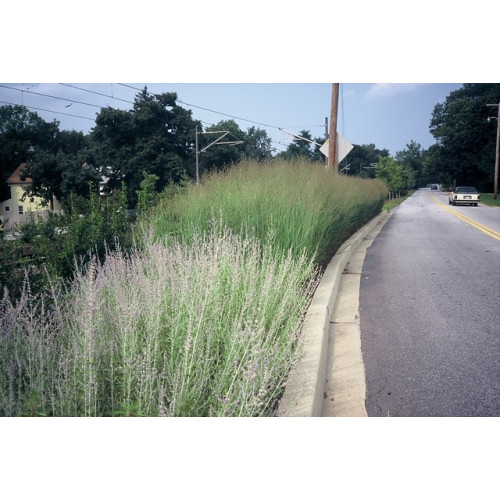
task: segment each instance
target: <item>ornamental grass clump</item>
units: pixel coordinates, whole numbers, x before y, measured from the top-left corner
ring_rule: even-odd
[[[63,297],[54,297],[50,314],[30,314],[44,306],[25,297],[15,308],[5,296],[0,309],[1,334],[0,339],[0,415],[19,415],[29,413],[59,416],[251,416],[272,415],[277,406],[286,377],[298,357],[298,341],[304,314],[316,283],[316,267],[306,254],[294,258],[289,251],[276,260],[276,250],[254,239],[237,235],[221,223],[212,222],[209,231],[194,236],[188,246],[177,238],[157,239],[145,235],[140,249],[136,248],[128,257],[120,251],[108,252],[103,264],[94,259],[78,272]],[[27,321],[18,321],[28,313]]]
[[[223,214],[224,220],[235,232],[251,235],[264,242],[272,233],[274,250],[282,253],[292,249],[292,254],[298,256],[304,251],[322,264],[329,259],[347,238],[381,211],[387,189],[382,181],[334,174],[321,164],[299,159],[294,161],[275,160],[262,163],[247,161],[233,167],[226,172],[213,173],[204,177],[199,187],[190,184],[183,192],[172,193],[168,190],[148,219],[158,236],[174,234],[186,241],[199,232],[206,231],[213,216]]]

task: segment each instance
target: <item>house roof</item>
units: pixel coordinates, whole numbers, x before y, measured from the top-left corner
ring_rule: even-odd
[[[23,180],[21,178],[22,171],[26,168],[26,163],[21,163],[6,181],[7,184],[27,184],[31,183],[31,178],[27,178]]]

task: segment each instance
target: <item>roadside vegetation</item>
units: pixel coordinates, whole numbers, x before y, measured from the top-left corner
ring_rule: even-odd
[[[480,197],[481,203],[487,205],[500,207],[500,198],[496,197],[498,198],[495,201],[493,193],[480,193]]]
[[[222,217],[225,223],[234,231],[270,244],[281,254],[291,249],[293,255],[299,255],[304,251],[320,264],[333,254],[349,236],[380,212],[387,193],[386,184],[381,181],[331,174],[320,164],[301,159],[287,162],[276,160],[263,163],[243,162],[226,173],[217,173],[205,177],[198,189],[194,183],[181,190],[167,190],[148,220],[158,238],[171,233],[188,242],[197,234],[207,230],[212,219]]]
[[[404,195],[396,198],[388,199],[384,202],[383,209],[383,210],[388,211],[392,210],[394,208],[402,203],[412,195],[415,191],[411,190]]]
[[[198,188],[193,184],[168,188],[150,214],[143,213],[134,227],[135,244],[128,248],[106,248],[103,255],[90,252],[85,260],[75,261],[72,277],[65,280],[48,279],[45,293],[33,294],[28,277],[17,300],[12,300],[6,288],[0,307],[0,416],[252,416],[273,415],[283,390],[287,375],[300,354],[298,347],[303,318],[318,279],[319,265],[351,234],[380,211],[388,190],[381,181],[331,175],[319,163],[297,162],[244,163],[225,172],[206,176]]]

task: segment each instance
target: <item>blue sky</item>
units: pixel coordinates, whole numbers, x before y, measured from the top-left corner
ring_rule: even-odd
[[[93,119],[101,106],[110,106],[121,109],[129,109],[138,89],[146,85],[152,93],[176,92],[182,106],[192,110],[193,117],[202,121],[205,127],[227,119],[234,119],[243,131],[253,126],[266,130],[277,151],[284,150],[292,138],[286,131],[297,134],[300,130],[309,130],[313,137],[323,138],[325,133],[325,117],[330,117],[332,83],[86,83],[54,83],[0,83],[0,106],[6,103],[23,104],[30,107],[47,121],[59,120],[61,129],[89,132],[94,125]],[[352,144],[375,144],[378,149],[388,148],[392,155],[405,148],[412,139],[426,149],[435,142],[429,131],[429,124],[434,106],[439,102],[443,102],[451,92],[461,87],[461,84],[434,83],[377,83],[342,83],[340,89],[337,130]]]

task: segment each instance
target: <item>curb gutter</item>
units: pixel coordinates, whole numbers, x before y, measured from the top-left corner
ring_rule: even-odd
[[[327,366],[329,339],[331,332],[332,318],[339,293],[342,275],[352,256],[358,247],[377,226],[381,228],[391,216],[390,212],[383,211],[364,226],[343,244],[332,259],[326,269],[316,290],[306,315],[302,331],[302,355],[297,365],[289,375],[277,415],[279,417],[318,417],[322,415],[322,410],[327,372]]]

